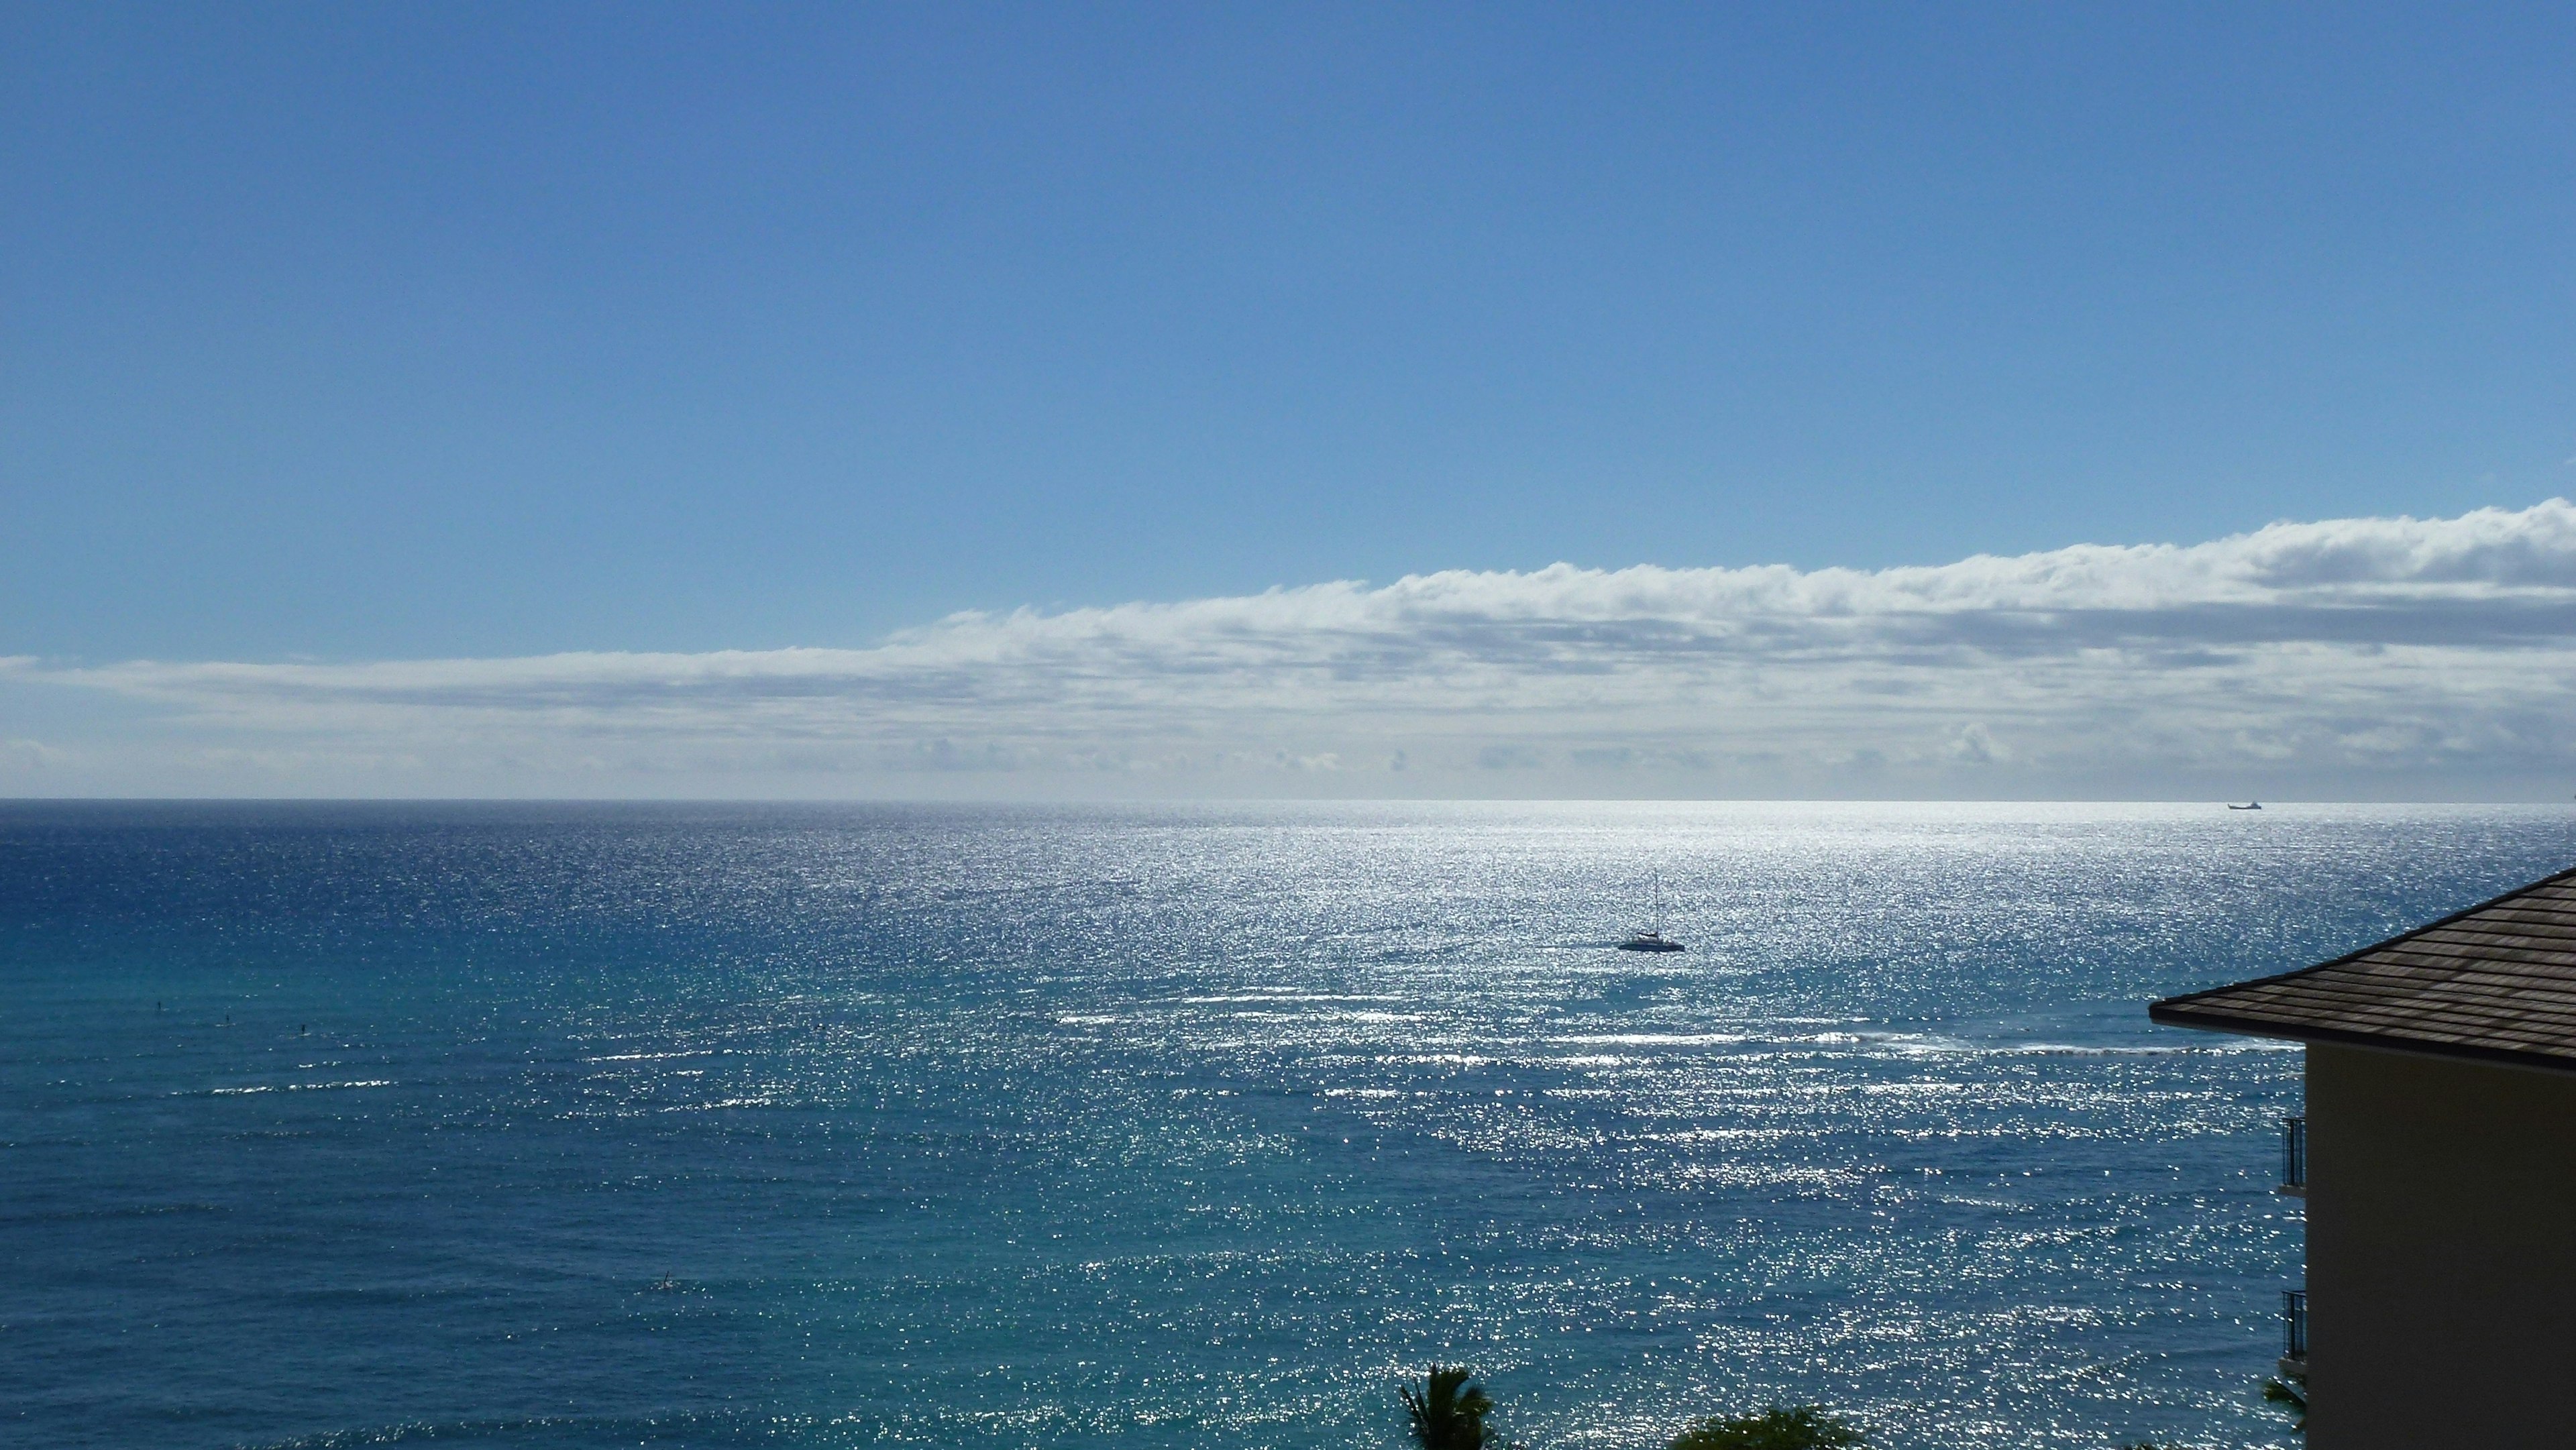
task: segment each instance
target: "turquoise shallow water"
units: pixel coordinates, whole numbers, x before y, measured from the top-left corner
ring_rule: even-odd
[[[531,806],[0,806],[0,1443],[36,1445],[1394,1445],[1396,1376],[1438,1357],[1486,1369],[1512,1437],[1539,1446],[1644,1446],[1685,1416],[1779,1399],[1828,1401],[1896,1447],[2287,1443],[2255,1394],[2301,1254],[2299,1222],[2273,1193],[2276,1116],[2297,1106],[2297,1051],[2150,1027],[2148,997],[2315,960],[2576,860],[2576,822],[2559,810],[2046,806],[1356,806],[1036,809]],[[1659,871],[1688,955],[1618,954]]]

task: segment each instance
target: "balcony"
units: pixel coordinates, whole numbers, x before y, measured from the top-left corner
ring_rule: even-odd
[[[2276,1366],[2280,1379],[2304,1384],[2307,1378],[2308,1328],[2307,1296],[2304,1289],[2284,1291],[2282,1297],[2283,1353]]]
[[[2282,1160],[2281,1181],[2275,1192],[2290,1196],[2304,1198],[2307,1190],[2307,1125],[2304,1115],[2282,1118]]]

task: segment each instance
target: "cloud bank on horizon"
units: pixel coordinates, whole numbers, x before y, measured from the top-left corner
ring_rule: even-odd
[[[0,690],[91,704],[78,730],[0,741],[0,789],[13,793],[824,795],[2203,796],[2566,798],[2576,773],[2576,504],[2554,501],[2445,519],[2368,518],[2280,524],[2199,545],[2094,546],[1883,571],[1652,567],[1421,574],[1379,587],[1345,581],[1189,602],[956,616],[861,647],[325,663],[0,661]]]

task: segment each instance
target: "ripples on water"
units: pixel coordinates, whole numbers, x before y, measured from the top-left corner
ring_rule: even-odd
[[[2149,1027],[2148,997],[2317,960],[2576,860],[2566,812],[2505,809],[1566,805],[1082,809],[6,806],[0,822],[0,1438],[41,1445],[1394,1445],[1397,1375],[1441,1358],[1486,1370],[1512,1437],[1542,1446],[1646,1446],[1686,1416],[1780,1400],[1830,1402],[1897,1447],[2276,1443],[2280,1423],[2255,1397],[2301,1257],[2299,1221],[2274,1194],[2276,1117],[2298,1104],[2297,1051]],[[1659,871],[1686,956],[1619,954]]]

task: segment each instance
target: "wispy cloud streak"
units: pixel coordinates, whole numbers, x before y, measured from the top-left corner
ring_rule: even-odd
[[[1254,777],[1331,777],[1341,791],[1411,789],[1981,792],[2183,789],[2269,770],[2274,778],[2388,783],[2473,779],[2490,792],[2576,763],[2576,505],[2556,501],[2447,519],[2358,519],[2286,524],[2198,545],[2089,546],[1888,571],[1634,568],[1431,573],[1376,587],[1348,581],[1202,601],[953,617],[867,647],[316,664],[131,662],[93,667],[0,659],[0,680],[94,690],[159,711],[172,740],[291,762],[540,786],[570,770],[650,781],[841,777],[861,789],[959,772],[1006,773],[1017,790],[1105,775],[1173,790],[1238,788]]]

